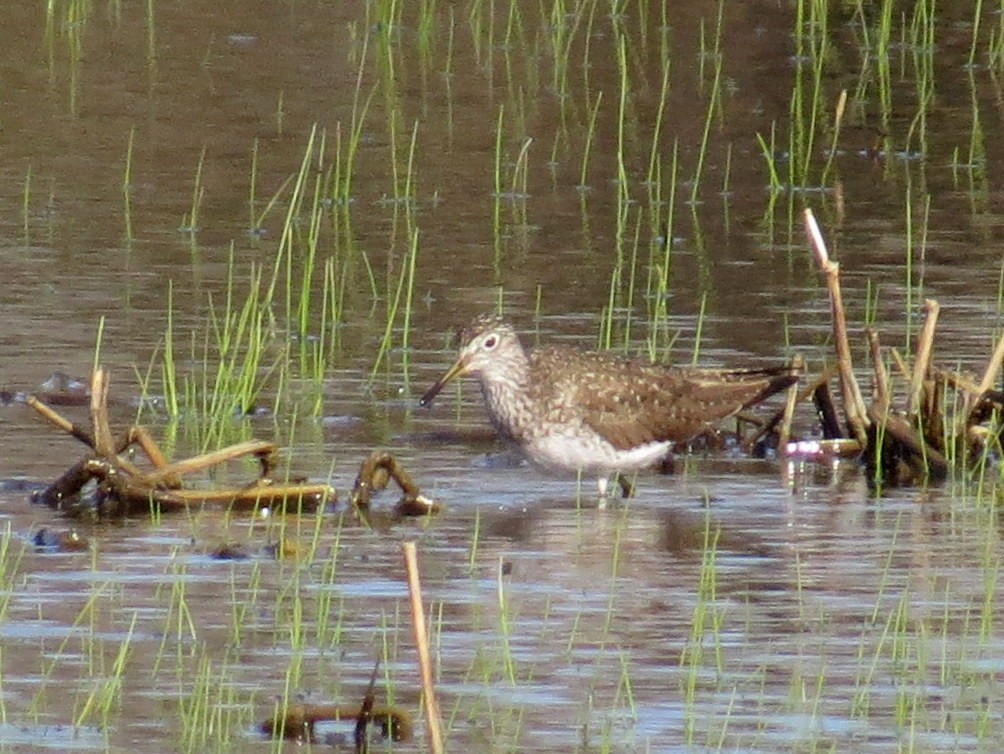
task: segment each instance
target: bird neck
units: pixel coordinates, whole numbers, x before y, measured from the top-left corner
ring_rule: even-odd
[[[507,437],[518,440],[522,438],[530,421],[532,401],[530,395],[531,382],[529,361],[525,352],[521,349],[516,353],[508,354],[505,360],[499,362],[491,372],[481,374],[481,387],[492,423],[501,434]]]

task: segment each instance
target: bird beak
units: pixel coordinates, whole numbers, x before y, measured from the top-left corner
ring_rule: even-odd
[[[419,401],[419,405],[423,407],[429,406],[447,384],[454,379],[465,374],[467,370],[467,364],[464,358],[460,357],[438,381],[429,388]]]

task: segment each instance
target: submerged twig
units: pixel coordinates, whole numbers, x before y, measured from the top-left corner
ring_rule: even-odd
[[[368,748],[367,727],[371,720],[375,701],[375,684],[380,663],[378,658],[374,665],[369,684],[359,711],[354,730],[354,741],[356,754],[366,754]]]

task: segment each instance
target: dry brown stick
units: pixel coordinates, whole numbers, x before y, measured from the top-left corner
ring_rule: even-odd
[[[997,379],[1004,357],[1004,335],[998,342],[994,352],[989,362],[979,385],[979,391],[981,395],[992,388]]]
[[[818,264],[826,276],[831,305],[832,325],[840,373],[841,394],[848,424],[862,448],[867,446],[867,429],[869,425],[866,408],[857,382],[853,373],[853,367],[839,278],[839,264],[830,259],[822,234],[811,210],[807,208],[804,212],[804,224]]]
[[[979,385],[969,376],[956,372],[935,368],[935,376],[943,380],[950,386],[958,391],[963,392],[978,398],[981,394]]]
[[[148,430],[144,427],[136,425],[130,428],[128,434],[128,440],[130,444],[134,442],[138,443],[151,463],[158,469],[165,467],[170,463],[157,442],[154,439]]]
[[[94,439],[94,449],[99,456],[110,459],[116,455],[115,448],[111,433],[107,409],[107,399],[108,383],[107,374],[103,368],[97,367],[92,374],[91,389],[90,414]]]
[[[799,383],[796,382],[789,386],[778,438],[778,454],[785,455],[791,434],[791,427],[796,406],[800,398]],[[795,355],[792,360],[792,370],[800,374],[805,368],[804,359],[799,355]]]
[[[901,444],[907,452],[906,462],[919,474],[927,474],[934,478],[942,479],[947,475],[948,463],[944,455],[926,443],[924,439],[910,423],[899,417],[887,414],[883,416],[873,412],[871,418],[876,425],[881,424],[887,436],[891,437]]]
[[[824,439],[830,440],[837,439],[844,439],[845,436],[835,409],[827,382],[820,382],[814,388],[812,394],[813,401],[821,427]]]
[[[998,341],[993,354],[985,370],[975,395],[967,395],[965,399],[964,410],[961,414],[960,423],[955,426],[955,433],[957,437],[970,425],[973,412],[979,404],[981,397],[992,388],[996,381],[1004,358],[1004,334]]]
[[[50,423],[59,428],[93,449],[94,445],[94,440],[90,433],[83,429],[64,417],[35,396],[28,396],[26,403]]]
[[[118,451],[122,452],[125,448],[134,443],[138,444],[155,468],[160,469],[168,466],[170,462],[150,432],[144,426],[134,425],[126,432],[125,442],[119,444]],[[161,479],[162,486],[175,489],[181,487],[182,483],[180,476],[174,476]],[[137,469],[133,472],[137,474],[143,473]]]
[[[35,396],[29,396],[25,402],[50,423],[66,432],[92,449],[96,446],[91,434],[64,417]],[[122,469],[128,473],[140,476],[140,470],[127,460],[119,458],[117,462]],[[132,442],[133,434],[127,433],[115,447],[115,453],[122,453]]]
[[[911,416],[917,411],[920,404],[925,381],[929,374],[933,348],[934,337],[940,306],[935,299],[927,299],[924,304],[927,311],[924,327],[919,338],[910,387],[907,399],[906,414]]]
[[[418,651],[423,693],[423,700],[426,716],[426,730],[430,751],[434,754],[442,754],[443,750],[440,714],[438,703],[435,693],[432,668],[418,568],[416,546],[415,541],[406,541],[402,545],[409,590],[412,614],[414,636]]]
[[[891,348],[890,353],[896,365],[897,370],[904,380],[909,380],[911,372],[904,358],[897,348]]]
[[[870,328],[865,329],[869,344],[871,357],[873,364],[875,385],[874,390],[873,406],[879,415],[885,415],[888,411],[891,403],[889,377],[882,355],[878,332]]]
[[[32,395],[26,398],[26,403],[50,423],[74,437],[92,449],[94,449],[94,440],[91,433],[72,422],[36,396]],[[143,444],[141,435],[146,435],[150,443],[156,444],[147,430],[139,426],[134,426],[123,436],[115,446],[116,453],[121,453],[136,440]]]
[[[275,444],[259,440],[250,440],[223,448],[200,456],[171,463],[160,467],[153,471],[143,475],[143,481],[152,486],[166,480],[202,470],[246,455],[273,452],[276,448]]]
[[[335,488],[324,484],[294,484],[292,485],[254,485],[249,487],[214,489],[177,489],[168,491],[171,497],[191,505],[203,503],[213,505],[226,504],[236,509],[243,510],[259,507],[272,507],[293,500],[315,507],[335,500],[337,496]]]

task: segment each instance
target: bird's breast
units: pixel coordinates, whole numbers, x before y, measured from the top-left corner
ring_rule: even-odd
[[[492,423],[500,434],[511,439],[522,441],[533,421],[533,413],[528,397],[524,392],[505,383],[490,383],[482,382],[482,389],[487,409]]]

